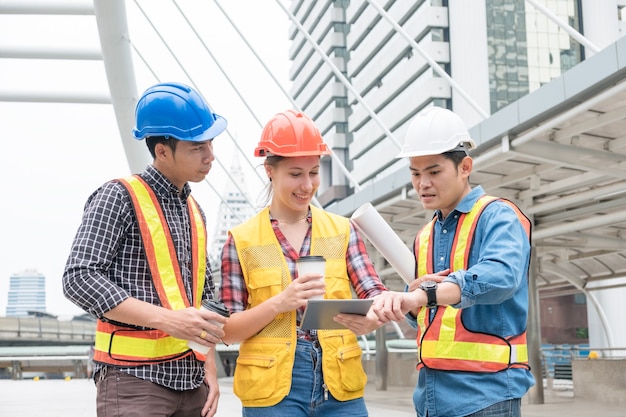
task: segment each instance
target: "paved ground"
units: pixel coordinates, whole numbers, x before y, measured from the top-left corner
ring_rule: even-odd
[[[18,380],[0,380],[0,416],[55,417],[95,417],[95,388],[92,381],[81,379],[67,381],[61,380]],[[614,417],[626,417],[626,410],[590,402],[586,402],[573,398],[571,390],[562,391],[545,391],[545,404],[531,405],[525,398],[522,408],[522,417],[587,417],[591,416]],[[385,391],[377,391],[374,384],[368,384],[365,396],[371,417],[415,417],[411,397],[412,387],[390,387]],[[232,378],[220,378],[221,398],[218,416],[241,416],[241,407],[239,401],[232,392]]]

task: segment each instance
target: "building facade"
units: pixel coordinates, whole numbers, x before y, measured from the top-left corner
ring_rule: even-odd
[[[526,0],[466,0],[326,1],[292,0],[290,10],[294,20],[289,34],[292,44],[290,50],[292,87],[290,93],[302,109],[315,120],[325,139],[359,185],[373,182],[401,164],[395,158],[410,120],[421,110],[430,106],[446,107],[458,113],[470,127],[564,73],[593,53],[579,44],[558,22],[584,34],[592,42],[601,48],[615,41],[621,34],[623,1],[563,0],[537,0],[533,2],[550,10],[548,16]],[[354,185],[328,157],[323,164],[319,201],[324,205],[341,199],[353,191]]]
[[[393,205],[394,201],[380,201],[390,187],[406,190],[403,195],[392,198],[404,200],[405,208],[412,209],[406,185],[397,181],[397,173],[406,168],[406,161],[395,159],[410,121],[420,111],[431,106],[445,107],[460,115],[469,128],[476,127],[499,111],[498,121],[517,114],[502,111],[571,70],[618,40],[625,31],[622,15],[626,2],[622,0],[431,0],[402,0],[326,1],[292,0],[290,10],[293,23],[289,35],[293,45],[290,50],[292,87],[290,92],[302,110],[314,118],[327,142],[350,173],[351,179],[343,175],[336,161],[326,157],[322,163],[322,183],[318,198],[322,205],[350,214],[346,202],[368,201],[362,195],[375,196],[380,207]],[[599,320],[597,310],[605,305],[596,301],[604,294],[598,289],[594,302],[588,304],[590,344],[605,345],[602,328],[606,329],[611,320]],[[580,324],[566,323],[569,328],[583,328]],[[580,305],[570,300],[571,307],[580,310]],[[619,317],[609,308],[610,317]],[[621,338],[608,345],[620,344]],[[507,172],[498,172],[501,179]],[[360,188],[367,191],[358,196]],[[549,306],[542,300],[546,312]]]

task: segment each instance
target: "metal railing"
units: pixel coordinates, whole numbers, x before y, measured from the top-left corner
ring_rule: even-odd
[[[543,345],[541,348],[541,353],[543,372],[545,378],[572,380],[572,360],[577,359],[594,359],[598,358],[616,360],[626,360],[626,347],[610,348],[591,347],[587,344],[555,344],[553,345]]]

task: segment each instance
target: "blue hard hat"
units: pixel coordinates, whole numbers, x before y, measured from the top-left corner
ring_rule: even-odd
[[[133,130],[133,135],[138,141],[150,136],[169,136],[180,140],[197,142],[211,140],[226,129],[227,125],[226,119],[212,112],[205,100],[192,88],[182,83],[171,82],[156,84],[145,91],[139,100],[136,107],[136,126]]]

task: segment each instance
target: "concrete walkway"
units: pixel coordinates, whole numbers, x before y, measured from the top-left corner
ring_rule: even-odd
[[[55,417],[95,417],[95,386],[91,380],[78,379],[69,381],[59,380],[0,380],[0,416]],[[524,400],[522,410],[522,417],[586,417],[591,416],[614,417],[626,417],[626,410],[591,402],[577,401],[571,391],[545,391],[545,404],[533,405]],[[385,391],[377,391],[374,384],[370,383],[367,387],[365,397],[371,417],[415,417],[412,401],[412,387],[390,387]],[[218,416],[241,416],[241,404],[232,392],[232,378],[220,378],[221,397]]]

